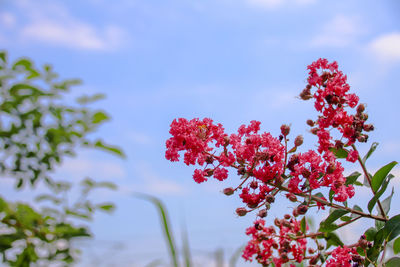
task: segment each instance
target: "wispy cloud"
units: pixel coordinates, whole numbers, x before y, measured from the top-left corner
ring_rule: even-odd
[[[395,63],[400,62],[400,32],[394,32],[385,34],[379,36],[370,42],[368,46],[369,50],[381,61],[387,63]]]
[[[122,45],[127,38],[127,34],[121,27],[111,24],[107,24],[101,27],[75,17],[70,13],[68,9],[59,3],[49,2],[40,5],[31,3],[27,1],[20,0],[16,2],[20,13],[25,15],[24,22],[16,27],[16,37],[23,42],[33,42],[82,50],[107,51],[114,50]],[[2,16],[7,20],[11,25],[11,18]]]
[[[310,45],[313,47],[344,47],[349,45],[355,43],[357,39],[360,35],[364,33],[362,26],[361,28],[360,18],[354,16],[336,15],[334,18],[324,24],[321,29],[319,33],[311,39]]]
[[[187,189],[180,184],[165,177],[163,177],[156,172],[154,167],[146,162],[139,162],[136,167],[136,172],[141,181],[140,185],[132,185],[131,188],[125,187],[125,191],[126,190],[130,191],[130,190],[134,191],[145,192],[152,195],[171,195],[175,196],[179,195],[183,195],[187,193]],[[126,192],[131,193],[133,192]]]
[[[16,23],[16,19],[14,15],[8,12],[3,12],[1,13],[0,14],[0,24],[4,27],[8,29],[12,28],[14,27]]]

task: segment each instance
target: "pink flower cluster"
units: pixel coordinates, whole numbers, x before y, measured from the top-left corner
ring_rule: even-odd
[[[354,162],[358,159],[358,151],[349,148],[357,141],[364,142],[369,138],[364,132],[373,131],[373,125],[364,124],[368,117],[364,110],[364,105],[358,103],[358,97],[354,94],[350,94],[346,76],[339,70],[336,62],[330,63],[324,59],[320,59],[308,66],[309,73],[308,84],[300,95],[303,100],[315,99],[315,108],[320,114],[316,121],[308,120],[307,124],[312,127],[311,132],[318,136],[318,149],[304,152],[296,152],[303,142],[303,136],[297,136],[291,149],[288,146],[290,127],[286,125],[281,125],[281,135],[277,138],[266,132],[260,133],[260,121],[251,121],[249,125],[242,125],[236,133],[228,135],[221,124],[215,124],[210,118],[188,120],[181,118],[172,122],[169,133],[173,136],[166,141],[166,158],[171,161],[178,161],[182,152],[185,164],[201,166],[194,171],[193,178],[197,183],[201,183],[212,177],[221,181],[228,177],[228,168],[234,169],[242,179],[236,188],[226,188],[223,192],[229,196],[240,190],[239,196],[246,207],[238,207],[235,212],[240,216],[244,216],[250,211],[260,208],[258,215],[261,218],[267,216],[267,211],[278,193],[284,191],[289,201],[301,203],[293,211],[293,216],[285,215],[285,219],[274,221],[279,230],[278,234],[274,227],[266,227],[263,219],[258,219],[253,226],[247,229],[246,234],[252,237],[244,251],[243,256],[246,260],[256,259],[259,263],[267,265],[273,263],[278,266],[290,261],[302,262],[306,254],[306,235],[300,231],[300,222],[295,218],[306,213],[310,207],[324,208],[328,204],[323,196],[312,202],[313,191],[322,187],[332,189],[334,201],[343,202],[354,196],[354,187],[346,184],[346,179],[343,174],[344,169],[333,152],[342,150],[347,153],[347,161]],[[345,247],[339,247],[332,252],[332,258],[327,263],[329,267],[342,265],[346,266],[357,258],[355,250]],[[320,260],[319,255],[306,258],[315,263]],[[355,115],[350,115],[347,110],[357,107]],[[339,135],[336,140],[332,135],[334,128]],[[304,202],[298,201],[297,197],[304,198]]]
[[[249,227],[246,231],[246,234],[252,237],[243,252],[243,258],[250,261],[254,258],[261,264],[267,266],[273,262],[278,267],[282,266],[282,264],[292,261],[301,262],[304,258],[307,241],[305,238],[299,238],[293,239],[293,236],[302,236],[303,234],[300,227],[300,222],[289,215],[285,215],[285,219],[275,221],[276,226],[280,229],[278,234],[273,226],[265,227],[265,221],[261,219],[255,221],[254,226]]]
[[[318,149],[319,153],[330,153],[330,149],[334,148],[339,149],[353,145],[357,141],[362,142],[366,142],[369,136],[361,132],[367,132],[373,130],[373,126],[364,122],[368,119],[368,115],[363,112],[365,108],[363,104],[358,105],[356,115],[350,115],[345,109],[357,107],[359,99],[357,95],[349,93],[350,87],[347,82],[347,78],[338,68],[337,62],[330,63],[325,59],[319,59],[308,66],[309,73],[308,84],[299,96],[304,100],[315,98],[314,106],[321,114],[316,121],[309,120],[308,125],[315,126],[311,131],[318,136],[319,141],[319,145]],[[351,149],[348,153],[347,160],[354,163],[358,157],[358,153]],[[337,128],[342,136],[334,141],[329,130],[333,128]],[[314,87],[316,92],[311,92]]]
[[[357,252],[355,248],[349,248],[345,246],[339,246],[332,251],[331,255],[331,259],[327,260],[326,265],[326,267],[347,267],[360,266],[362,259]]]

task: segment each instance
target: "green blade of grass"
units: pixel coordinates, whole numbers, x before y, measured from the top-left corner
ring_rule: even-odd
[[[170,225],[166,208],[165,207],[162,202],[158,198],[148,195],[140,193],[134,193],[134,196],[149,201],[155,205],[157,207],[162,223],[164,234],[165,239],[166,239],[169,250],[170,257],[174,267],[178,267],[178,261],[176,253],[176,246],[175,246],[173,238],[172,233],[170,230]]]

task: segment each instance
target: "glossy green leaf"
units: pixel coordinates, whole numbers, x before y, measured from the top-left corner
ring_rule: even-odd
[[[361,176],[361,173],[357,172],[353,172],[353,173],[346,177],[346,183],[344,184],[348,185],[353,184],[357,181],[357,178]]]
[[[369,241],[373,241],[377,232],[377,230],[373,227],[372,227],[368,229],[367,230],[365,233],[366,239]]]
[[[396,239],[393,244],[393,250],[395,254],[396,254],[400,253],[400,237]]]
[[[385,263],[385,266],[387,267],[399,267],[400,265],[400,258],[398,257],[394,257],[390,259]]]
[[[390,241],[397,237],[400,233],[400,215],[396,215],[388,220],[385,224],[384,229],[383,227],[384,233],[384,235],[387,240]]]
[[[304,235],[306,233],[307,227],[306,216],[304,216],[301,221],[300,224],[301,231]]]
[[[348,152],[348,151],[342,148],[339,149],[333,148],[328,149],[334,154],[336,158],[347,158]]]
[[[372,182],[372,188],[374,192],[377,192],[378,190],[381,186],[385,178],[389,173],[393,167],[397,165],[398,162],[394,161],[384,166],[377,171],[372,178],[371,184]]]
[[[382,206],[384,211],[386,215],[389,213],[391,204],[392,198],[394,194],[394,187],[392,187],[392,189],[391,193],[387,198],[382,201]],[[381,216],[382,214],[380,212],[379,208],[378,211]]]
[[[394,178],[395,177],[391,174],[389,174],[383,182],[382,186],[378,192],[377,191],[371,200],[370,200],[368,204],[368,208],[369,212],[372,212],[372,210],[380,197],[381,197],[386,190],[388,185],[389,185],[390,180]]]
[[[327,244],[326,248],[328,249],[331,246],[343,246],[343,242],[342,242],[337,234],[331,232],[326,234],[325,233],[324,239],[326,240]]]
[[[124,153],[123,152],[120,148],[113,146],[105,144],[100,140],[99,140],[95,142],[94,147],[99,148],[104,150],[115,154],[121,157],[125,157]]]

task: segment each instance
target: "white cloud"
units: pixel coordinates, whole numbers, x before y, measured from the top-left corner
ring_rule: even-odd
[[[268,9],[274,9],[283,6],[294,5],[292,4],[297,5],[301,6],[302,5],[306,5],[311,4],[316,2],[316,0],[247,0],[248,4],[249,4],[256,7],[260,7]]]
[[[133,186],[133,190],[136,191],[144,192],[148,194],[155,195],[183,195],[187,193],[187,189],[181,185],[173,181],[159,175],[155,170],[155,168],[144,162],[140,162],[137,166],[136,170],[139,176],[144,182],[137,186],[135,185]],[[127,193],[132,193],[131,191]]]
[[[396,62],[400,62],[400,32],[394,32],[392,33],[384,34],[374,39],[368,46],[369,50],[380,60],[384,62],[392,63]]]
[[[65,172],[72,176],[71,179],[81,179],[87,176],[96,179],[108,179],[106,180],[122,179],[126,177],[125,169],[119,164],[112,162],[100,160],[91,159],[83,158],[73,158],[65,161],[61,167],[58,172],[61,173]]]
[[[144,145],[148,145],[153,144],[153,142],[152,138],[148,135],[141,132],[131,131],[126,133],[128,139],[135,143],[135,144]]]
[[[90,50],[105,51],[114,50],[122,45],[127,38],[124,30],[117,26],[109,24],[102,27],[98,27],[72,16],[66,8],[58,3],[49,2],[45,4],[39,5],[20,0],[16,2],[21,12],[27,15],[27,22],[17,30],[17,35],[22,41],[27,42],[31,41],[83,50]]]
[[[1,14],[0,12],[0,24],[6,28],[9,29],[14,27],[16,23],[16,19],[15,16],[10,13],[6,12],[2,12]]]
[[[320,33],[315,36],[311,41],[311,47],[344,47],[350,45],[356,41],[358,36],[364,33],[363,29],[360,25],[360,19],[357,17],[350,17],[342,15],[337,15],[331,20],[325,23],[322,27]]]

